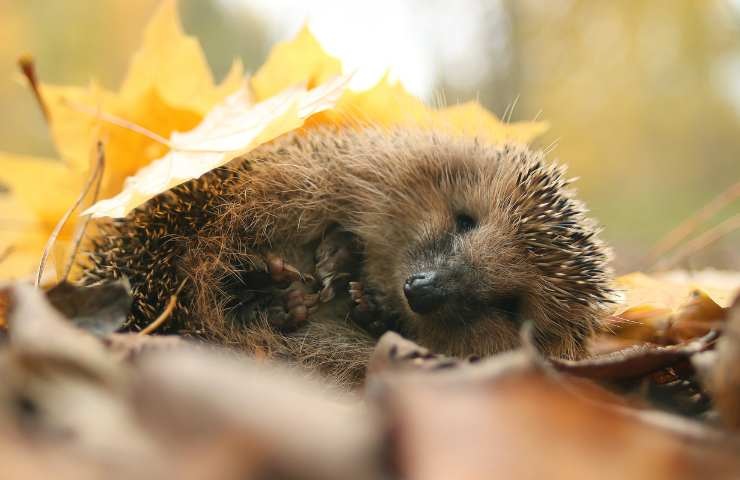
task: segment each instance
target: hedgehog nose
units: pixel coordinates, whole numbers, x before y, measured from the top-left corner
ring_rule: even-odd
[[[404,284],[404,293],[410,307],[414,312],[422,314],[429,313],[437,309],[445,302],[446,298],[445,293],[439,282],[439,275],[433,271],[414,274],[408,277]]]

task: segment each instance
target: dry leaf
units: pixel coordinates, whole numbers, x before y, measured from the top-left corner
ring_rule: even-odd
[[[369,125],[387,127],[400,126],[431,127],[433,111],[420,100],[409,93],[400,83],[391,81],[389,76],[385,75],[376,85],[366,91],[348,91],[340,100],[336,108],[327,112],[316,119],[316,123],[330,123],[342,126],[359,128]]]
[[[24,205],[20,199],[6,195],[0,195],[0,253],[3,257],[0,267],[0,278],[7,279],[13,279],[30,278],[35,272],[38,266],[41,254],[53,226],[47,228],[34,214],[34,212]],[[64,248],[69,232],[63,231],[64,236],[58,240],[57,244],[60,248]],[[53,275],[53,267],[44,272]],[[0,162],[4,162],[4,158],[0,157]]]
[[[467,364],[470,360],[466,361],[434,353],[390,330],[381,336],[375,347],[368,363],[367,372],[369,376],[382,374],[387,372],[400,371],[404,369],[423,370],[439,370],[457,367]]]
[[[646,344],[635,346],[606,354],[599,355],[580,360],[550,359],[550,363],[559,370],[574,375],[591,379],[609,381],[640,378],[651,372],[688,360],[694,355],[704,351],[712,345],[717,337],[717,333],[712,333],[686,344],[665,346]]]
[[[215,168],[224,165],[234,158],[264,143],[301,126],[304,120],[315,113],[332,107],[346,87],[348,77],[338,77],[310,91],[296,87],[288,89],[278,95],[254,105],[249,100],[249,92],[245,86],[213,109],[195,129],[185,133],[174,132],[170,140],[171,152],[143,168],[125,181],[124,190],[113,198],[99,201],[83,213],[96,217],[122,217],[147,200],[188,180],[197,178]]]
[[[311,89],[343,73],[341,64],[338,59],[327,55],[319,43],[311,33],[305,25],[293,40],[276,44],[272,49],[265,63],[254,75],[249,82],[255,99],[261,101],[278,94],[284,90],[301,85]]]
[[[731,429],[740,430],[740,371],[737,367],[740,363],[740,295],[728,312],[729,317],[723,335],[718,342],[714,360],[709,368],[702,369],[704,383],[713,395],[713,402],[724,424]]]
[[[505,478],[588,479],[616,479],[735,478],[740,468],[735,443],[728,441],[706,426],[684,422],[680,417],[650,414],[629,407],[617,396],[589,382],[553,375],[534,366],[513,365],[495,368],[498,359],[494,358],[468,368],[481,373],[464,378],[450,373],[388,379],[380,390],[381,410],[391,419],[385,444],[394,446],[394,477],[429,480],[457,478],[474,479]]]
[[[475,101],[436,110],[427,106],[419,99],[408,92],[399,82],[394,82],[387,73],[373,88],[362,91],[347,90],[339,101],[336,107],[314,117],[307,122],[307,126],[327,123],[347,127],[361,127],[369,125],[389,127],[400,126],[412,126],[420,128],[432,128],[454,134],[479,137],[492,143],[513,142],[529,142],[547,130],[548,126],[545,122],[504,123]],[[292,41],[282,43],[275,47],[264,66],[252,78],[252,87],[258,100],[274,94],[284,88],[297,84],[314,85],[342,71],[341,63],[323,50],[308,29],[304,28]]]
[[[691,276],[675,273],[650,276],[637,272],[617,278],[615,287],[622,293],[623,297],[611,319],[610,326],[619,337],[641,340],[660,341],[684,340],[701,336],[711,329],[722,316],[722,309],[728,306],[734,293],[740,285],[740,280],[731,276],[719,276],[721,282],[707,280],[711,277],[698,275]]]
[[[2,228],[0,248],[11,244],[16,247],[10,258],[0,266],[0,278],[14,278],[28,276],[35,270],[46,240],[61,214],[72,205],[89,175],[91,153],[98,139],[104,140],[106,150],[106,164],[101,193],[103,198],[119,194],[125,178],[166,153],[167,147],[154,140],[103,119],[114,117],[139,126],[165,138],[175,131],[191,130],[215,104],[237,89],[243,81],[240,64],[235,62],[229,75],[220,85],[214,84],[212,75],[197,40],[184,34],[177,16],[175,0],[166,0],[146,28],[145,42],[135,55],[123,85],[118,92],[111,92],[92,82],[86,87],[70,87],[41,84],[41,92],[49,114],[51,134],[61,159],[47,159],[5,154],[0,157],[0,181],[9,187],[13,196],[12,200],[0,200],[0,206],[11,201],[22,206],[24,213],[21,222],[12,221],[13,228]],[[61,245],[71,236],[74,226],[70,221],[60,236]],[[6,215],[15,211],[3,208],[0,221],[6,222]]]
[[[439,129],[446,130],[451,133],[468,136],[476,136],[492,143],[512,142],[519,143],[527,143],[547,131],[550,126],[545,122],[523,122],[507,123],[503,122],[477,102],[469,102],[442,109],[435,113],[434,126]]]
[[[676,310],[684,304],[694,290],[704,291],[717,303],[723,308],[729,306],[733,298],[733,294],[740,288],[740,278],[728,275],[722,278],[725,285],[716,282],[710,283],[701,273],[688,275],[684,272],[673,272],[665,274],[649,276],[640,272],[636,272],[617,278],[615,287],[624,293],[624,299],[619,305],[615,314],[619,315],[633,308],[651,305],[657,308],[664,308]]]
[[[51,305],[77,327],[99,336],[108,335],[114,332],[123,326],[130,311],[133,301],[127,279],[122,279],[93,286],[77,286],[65,281],[58,284],[46,291],[46,296]]]
[[[185,35],[178,19],[176,0],[164,0],[145,30],[143,43],[145,47],[139,50],[134,56],[119,93],[123,100],[133,102],[154,90],[164,103],[204,115],[217,103],[240,87],[243,82],[242,64],[238,59],[234,61],[230,70],[220,85],[216,85],[206,58],[199,42],[196,38]]]

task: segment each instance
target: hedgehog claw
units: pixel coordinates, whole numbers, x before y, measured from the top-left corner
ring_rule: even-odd
[[[350,314],[352,320],[368,332],[374,336],[379,336],[395,327],[396,323],[393,317],[385,314],[374,299],[372,292],[365,288],[361,282],[349,282],[349,293],[352,303]]]
[[[316,272],[321,288],[319,299],[323,304],[335,298],[336,292],[346,288],[347,282],[352,275],[351,273],[359,268],[359,259],[354,250],[356,239],[352,234],[338,228],[334,228],[325,235],[315,252]]]
[[[285,262],[283,258],[274,254],[268,253],[266,256],[267,269],[273,281],[277,283],[282,283],[286,281],[292,281],[299,280],[304,281],[304,276],[297,268]]]

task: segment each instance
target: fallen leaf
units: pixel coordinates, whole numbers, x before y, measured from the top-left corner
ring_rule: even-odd
[[[729,317],[722,336],[718,342],[715,356],[711,365],[700,370],[702,380],[712,394],[713,402],[723,422],[727,427],[737,431],[740,430],[740,370],[738,366],[740,362],[740,296],[738,296],[728,313]]]
[[[384,373],[406,369],[421,370],[438,370],[456,367],[466,364],[466,361],[432,353],[428,350],[392,331],[389,331],[381,336],[375,347],[368,363],[367,372],[369,376],[379,375]]]
[[[694,355],[704,351],[712,345],[717,337],[716,331],[687,344],[664,346],[645,344],[631,347],[606,354],[591,357],[582,360],[550,359],[549,362],[558,370],[577,376],[595,380],[610,381],[639,378],[647,374],[689,359]]]
[[[694,290],[691,294],[690,299],[680,309],[669,324],[665,333],[665,336],[673,341],[684,341],[699,337],[706,334],[713,329],[719,329],[727,314],[727,309],[720,307],[706,292],[699,290]]]
[[[734,294],[740,287],[740,277],[728,275],[724,280],[725,284],[721,285],[716,283],[703,285],[701,274],[686,275],[685,272],[674,272],[658,275],[650,276],[640,272],[636,272],[616,278],[615,288],[621,291],[624,295],[614,314],[620,315],[631,309],[646,306],[676,310],[682,306],[695,290],[705,291],[720,307],[727,307],[731,303]]]
[[[351,128],[361,128],[370,125],[390,128],[400,126],[433,129],[457,135],[476,136],[493,143],[512,142],[529,142],[547,130],[548,126],[546,122],[502,122],[477,102],[469,102],[437,110],[429,107],[386,74],[371,88],[359,91],[347,90],[335,107],[313,117],[306,122],[307,127],[323,124],[328,124]],[[315,86],[343,72],[342,64],[334,57],[325,52],[308,28],[304,27],[293,40],[280,43],[274,47],[266,62],[250,80],[256,101],[266,99],[286,88],[298,85]]]
[[[398,126],[411,126],[415,128],[428,128],[432,126],[432,119],[433,111],[419,99],[411,94],[398,82],[393,80],[386,73],[376,85],[367,90],[361,91],[347,91],[337,104],[336,108],[328,111],[323,115],[318,116],[314,124],[327,123],[350,128],[362,128],[370,125],[388,128]]]
[[[30,275],[37,265],[45,242],[62,213],[72,205],[89,175],[92,153],[98,140],[103,140],[106,150],[106,166],[101,188],[101,198],[112,197],[120,192],[125,178],[166,153],[169,148],[154,139],[126,128],[133,125],[166,139],[173,131],[191,130],[213,106],[235,91],[243,82],[240,62],[235,62],[229,74],[221,84],[215,84],[203,52],[196,39],[184,35],[179,21],[174,0],[165,0],[146,28],[145,40],[133,59],[123,84],[117,92],[106,90],[93,81],[86,88],[41,84],[40,89],[49,117],[49,125],[60,159],[47,159],[5,154],[0,157],[3,169],[0,173],[0,182],[9,187],[14,202],[21,205],[27,213],[18,229],[1,228],[0,247],[11,245],[18,247],[8,262],[0,267],[0,278],[17,278]],[[60,245],[70,238],[75,223],[70,221],[60,235]]]
[[[113,333],[102,338],[103,344],[111,354],[112,356],[121,361],[136,361],[139,356],[155,351],[168,350],[187,347],[192,348],[195,347],[181,338],[183,337],[172,335],[141,335],[137,333]]]
[[[65,281],[58,284],[46,291],[46,296],[50,303],[70,321],[79,328],[99,336],[109,335],[119,329],[124,324],[132,306],[133,300],[128,283],[124,279],[92,286],[77,286]]]
[[[547,122],[519,122],[509,123],[503,122],[477,102],[468,102],[451,106],[435,112],[433,126],[441,130],[464,136],[475,136],[492,143],[514,142],[519,143],[528,143],[548,130],[549,126]]]
[[[205,55],[197,38],[185,35],[178,18],[176,0],[164,0],[159,8],[145,29],[143,47],[134,55],[119,93],[123,101],[135,102],[149,94],[151,90],[155,91],[165,104],[205,115],[216,104],[239,88],[243,82],[243,70],[240,60],[235,60],[225,78],[220,85],[216,85]]]
[[[276,95],[289,88],[300,86],[312,89],[343,73],[341,62],[325,52],[318,41],[305,25],[292,40],[276,44],[272,49],[266,61],[250,80],[251,89],[256,100],[261,101]]]
[[[0,198],[0,251],[4,257],[0,265],[0,278],[8,280],[30,278],[37,270],[43,249],[48,238],[47,228],[35,217],[34,213],[17,198],[2,194]],[[57,243],[59,249],[64,249],[70,233],[64,230]],[[47,275],[46,279],[56,279],[53,268],[48,268],[45,273]],[[49,234],[53,227],[48,228]]]
[[[126,180],[122,191],[112,198],[99,201],[83,213],[98,217],[123,217],[136,207],[153,197],[188,180],[197,178],[215,168],[224,165],[237,156],[243,154],[264,143],[301,126],[305,119],[316,113],[332,107],[346,87],[348,76],[339,76],[309,91],[298,87],[290,88],[275,96],[253,105],[249,99],[249,92],[245,86],[211,110],[197,127],[186,133],[174,132],[169,142],[172,149],[167,155],[151,163]]]
[[[448,372],[390,378],[373,389],[378,392],[379,408],[388,418],[389,425],[384,444],[393,446],[393,477],[429,480],[456,478],[475,479],[504,478],[591,479],[612,479],[735,478],[740,467],[735,443],[726,439],[708,426],[687,422],[679,417],[630,408],[615,395],[585,380],[579,381],[539,369],[535,364],[497,367],[495,358],[472,366],[467,370],[480,370],[479,374],[460,377]]]
[[[697,275],[684,275],[676,272],[652,276],[637,272],[617,278],[615,288],[622,293],[622,298],[609,321],[609,327],[618,336],[629,339],[668,342],[673,342],[701,336],[711,329],[717,327],[716,322],[722,318],[721,309],[728,306],[734,294],[740,287],[740,279],[730,276],[722,277],[724,283],[707,282],[705,277]]]
[[[6,200],[17,202],[14,206],[9,205],[1,210],[1,222],[23,222],[27,224],[36,221],[40,229],[51,231],[59,219],[67,210],[79,194],[85,179],[77,176],[75,169],[64,163],[57,160],[44,158],[0,153],[0,163],[3,167],[0,177],[6,183],[13,193],[12,197]],[[56,201],[50,201],[50,194],[55,196]],[[17,207],[24,207],[23,211],[17,211]],[[3,227],[2,231],[11,230]]]

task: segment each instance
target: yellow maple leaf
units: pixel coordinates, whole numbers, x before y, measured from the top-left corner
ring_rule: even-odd
[[[271,51],[265,63],[253,76],[250,81],[252,92],[256,101],[262,101],[290,87],[301,86],[311,89],[342,73],[342,66],[339,60],[327,54],[316,39],[311,33],[307,26],[304,26],[293,40],[276,44]]]
[[[201,176],[209,171],[262,144],[301,126],[305,119],[317,112],[331,108],[344,90],[349,78],[341,76],[309,91],[304,88],[290,88],[255,105],[249,100],[250,94],[246,86],[215,107],[194,130],[184,133],[173,133],[169,143],[171,148],[168,154],[146,166],[127,179],[122,192],[112,198],[100,201],[85,211],[95,217],[122,217],[147,200],[184,182]]]
[[[503,122],[477,102],[470,102],[437,110],[430,108],[404,88],[399,82],[394,82],[386,73],[373,88],[362,91],[347,90],[334,108],[313,117],[306,123],[307,127],[325,123],[347,127],[361,127],[369,125],[387,127],[410,125],[423,128],[432,128],[459,135],[476,136],[493,143],[512,142],[529,142],[546,131],[548,127],[547,122],[521,122],[509,123]],[[263,100],[285,88],[297,85],[313,86],[342,72],[341,62],[326,52],[305,26],[293,40],[276,45],[265,63],[252,78],[251,84],[256,100]]]
[[[15,155],[0,154],[1,180],[13,189],[14,195],[0,195],[0,254],[3,258],[0,268],[0,278],[21,278],[33,274],[37,266],[45,244],[58,219],[63,215],[80,192],[83,180],[67,165],[53,159]],[[57,243],[53,258],[59,261],[63,256],[71,230],[69,227]],[[6,257],[2,252],[8,252]]]
[[[322,116],[317,117],[316,123],[329,123],[349,127],[361,127],[369,125],[387,127],[406,125],[413,125],[419,127],[429,126],[431,110],[419,99],[411,94],[398,82],[391,81],[390,76],[386,73],[376,85],[366,91],[347,91],[340,100],[336,108],[327,112]]]
[[[43,234],[44,230],[30,210],[24,206],[22,202],[9,195],[0,195],[0,270],[5,274],[4,278],[26,277],[31,275],[40,258],[40,253],[48,236]]]
[[[143,43],[148,48],[142,48],[134,56],[119,92],[123,101],[134,101],[148,94],[150,90],[154,90],[164,103],[204,115],[218,102],[238,88],[243,81],[242,63],[236,59],[221,85],[214,85],[213,76],[204,53],[197,39],[185,35],[178,19],[176,0],[165,0],[146,28]]]
[[[107,197],[120,193],[125,178],[166,153],[167,147],[157,140],[120,126],[120,120],[166,139],[173,131],[191,130],[213,106],[238,88],[242,81],[241,63],[235,62],[228,77],[219,86],[215,82],[198,41],[184,34],[178,18],[175,0],[166,0],[159,8],[146,29],[145,40],[133,59],[127,75],[119,91],[112,93],[93,82],[84,88],[41,84],[40,90],[48,113],[51,135],[61,159],[42,159],[10,155],[1,156],[0,183],[9,187],[16,201],[25,207],[28,217],[20,229],[3,229],[0,247],[14,246],[13,253],[0,264],[0,278],[27,276],[34,271],[45,242],[62,213],[73,204],[90,172],[90,153],[98,139],[105,143],[106,163],[100,196]],[[73,225],[68,225],[58,238],[63,246],[73,230]]]
[[[436,112],[432,123],[435,128],[466,136],[476,136],[492,143],[511,142],[527,143],[545,132],[550,126],[545,122],[525,122],[505,123],[499,119],[476,101],[472,101],[442,109]]]

